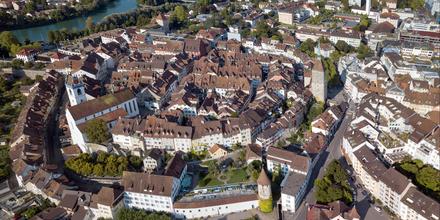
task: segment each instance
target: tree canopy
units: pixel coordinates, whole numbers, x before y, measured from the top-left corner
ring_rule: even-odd
[[[89,121],[86,125],[85,132],[87,136],[88,141],[92,143],[96,143],[100,144],[104,143],[109,139],[111,138],[108,128],[105,122],[101,119],[96,119]]]
[[[130,160],[123,156],[119,156],[103,152],[99,152],[95,155],[91,155],[87,153],[82,153],[77,157],[69,158],[65,163],[66,167],[74,172],[84,176],[121,176],[123,171],[128,170],[128,165],[134,168],[138,168],[142,165],[139,165],[140,161],[138,159],[134,159],[130,158]]]
[[[316,57],[315,53],[314,52],[314,48],[316,45],[316,44],[313,40],[309,39],[305,40],[307,41],[302,42],[299,49],[304,53],[311,57]]]
[[[423,164],[423,161],[417,160],[406,160],[396,165],[396,169],[398,170],[409,178],[412,179],[415,184],[423,191],[428,195],[429,195],[438,201],[440,201],[440,171],[437,170],[430,165]]]
[[[352,191],[348,181],[349,175],[345,171],[337,160],[333,160],[326,169],[326,173],[322,179],[317,179],[314,184],[317,190],[316,189],[315,195],[318,203],[327,204],[339,200],[343,200],[346,204],[350,204],[353,200]]]
[[[128,219],[133,220],[170,220],[172,219],[171,214],[162,212],[152,212],[143,210],[124,208],[120,208],[117,213],[116,216],[116,220],[124,220]]]

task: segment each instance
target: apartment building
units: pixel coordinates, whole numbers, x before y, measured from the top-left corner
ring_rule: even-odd
[[[124,187],[124,196],[123,201],[125,206],[129,208],[135,208],[153,211],[161,211],[171,213],[174,211],[173,203],[180,189],[180,180],[172,176],[157,175],[145,173],[141,173],[124,171],[122,178],[122,184]]]

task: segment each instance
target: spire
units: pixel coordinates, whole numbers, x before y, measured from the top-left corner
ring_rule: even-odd
[[[259,176],[257,180],[257,184],[259,185],[263,185],[266,186],[271,184],[271,182],[266,173],[263,167],[262,169]]]

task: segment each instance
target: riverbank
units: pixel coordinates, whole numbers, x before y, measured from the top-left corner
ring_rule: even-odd
[[[9,19],[9,22],[5,22],[0,25],[0,31],[12,31],[16,30],[29,28],[42,26],[64,21],[80,17],[89,16],[101,11],[107,7],[111,7],[115,0],[95,0],[89,5],[79,5],[71,7],[60,8],[43,10],[38,12],[36,12],[34,16],[22,15],[16,15],[17,17],[21,16],[25,16],[24,18],[18,19],[13,20]]]
[[[173,10],[175,6],[180,3],[167,3],[159,6],[149,7],[141,7],[137,8],[137,4],[136,0],[116,0],[117,3],[122,5],[125,9],[133,7],[138,9],[132,10],[126,10],[123,12],[101,13],[93,17],[94,24],[91,30],[87,29],[85,23],[86,18],[78,18],[50,25],[32,28],[13,31],[12,32],[18,39],[21,43],[27,38],[33,41],[43,41],[53,43],[57,43],[66,41],[70,41],[87,36],[94,33],[120,28],[124,28],[132,26],[136,26],[140,27],[148,25],[155,16],[159,13],[166,13]],[[123,8],[119,7],[117,9],[121,10]],[[116,11],[114,7],[112,11]]]
[[[37,41],[48,41],[48,32],[53,31],[65,29],[71,31],[76,31],[83,30],[86,25],[87,16],[86,15],[77,17],[58,22],[37,26],[31,26],[27,28],[17,29],[11,31],[18,39],[22,43],[27,39],[34,42]],[[111,0],[106,6],[89,13],[88,16],[92,17],[94,23],[98,23],[105,17],[109,15],[128,12],[137,8],[137,4],[136,0]]]

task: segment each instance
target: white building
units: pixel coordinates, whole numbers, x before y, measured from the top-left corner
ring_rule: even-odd
[[[347,31],[339,30],[334,30],[336,31],[332,31],[330,34],[329,40],[334,44],[335,44],[339,41],[343,41],[347,43],[349,45],[357,48],[358,47],[360,46],[361,42],[361,36],[359,32],[352,30]]]
[[[227,215],[233,213],[237,213],[257,208],[259,203],[258,199],[256,194],[252,194],[248,195],[236,195],[232,197],[212,199],[208,199],[196,201],[188,202],[179,201],[174,204],[174,214],[178,217],[184,217],[187,219],[200,219],[208,217]]]
[[[130,90],[123,90],[123,91],[113,94],[106,95],[89,101],[83,102],[77,105],[67,108],[66,113],[66,117],[71,135],[73,144],[77,144],[83,152],[89,152],[90,149],[87,146],[87,139],[84,133],[87,122],[96,118],[104,120],[110,129],[116,124],[116,121],[119,117],[124,116],[133,117],[139,115],[139,109],[137,103],[136,98]]]
[[[169,213],[173,213],[174,211],[173,203],[179,192],[180,186],[180,182],[177,178],[170,176],[155,175],[146,173],[142,173],[123,171],[122,184],[124,187],[124,205],[129,208],[134,208],[152,211],[161,211]]]
[[[38,51],[34,49],[24,48],[25,49],[21,49],[16,55],[16,58],[20,60],[21,60],[26,63],[27,62],[31,62],[35,61],[35,57],[37,56],[38,52]]]

